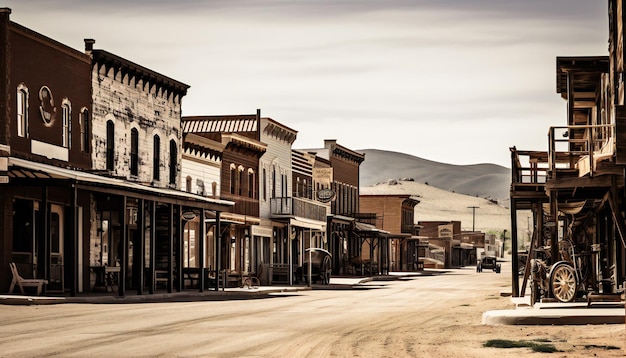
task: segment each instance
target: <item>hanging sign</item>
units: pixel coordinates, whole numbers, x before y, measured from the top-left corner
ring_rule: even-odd
[[[335,196],[335,191],[331,189],[327,188],[325,188],[317,191],[316,196],[318,201],[325,203],[332,201],[332,200]]]

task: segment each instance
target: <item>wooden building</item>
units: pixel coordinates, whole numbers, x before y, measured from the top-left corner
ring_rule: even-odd
[[[258,239],[255,228],[260,224],[260,210],[258,185],[260,158],[267,152],[267,145],[259,141],[260,121],[260,110],[256,114],[244,115],[204,116],[183,117],[183,131],[186,137],[198,143],[202,142],[203,151],[215,151],[215,155],[220,157],[219,179],[215,178],[211,181],[210,195],[214,195],[214,189],[220,199],[235,202],[232,212],[224,214],[221,219],[223,227],[215,243],[216,256],[221,264],[216,268],[220,271],[224,270],[233,277],[240,276],[257,270],[259,260],[255,254],[264,250],[254,246]],[[208,222],[215,222],[214,218],[207,218]]]
[[[0,287],[8,288],[11,277],[8,262],[16,262],[20,274],[46,279],[45,293],[59,295],[101,291],[124,295],[129,288],[141,293],[156,291],[158,281],[169,291],[182,289],[182,212],[202,213],[209,211],[219,217],[221,212],[230,210],[232,203],[198,196],[176,190],[179,183],[180,135],[180,100],[185,95],[187,86],[105,51],[93,49],[94,40],[87,40],[84,54],[10,21],[10,9],[0,9],[1,46],[0,74],[8,80],[0,83],[0,170],[3,178],[0,191],[1,263]],[[150,150],[146,153],[139,152],[138,143]],[[161,132],[161,122],[166,122],[167,131]],[[162,134],[164,145],[155,139]],[[161,120],[157,111],[168,118]]]
[[[324,148],[304,149],[300,151],[315,155],[315,162],[313,170],[313,195],[316,200],[330,202],[330,212],[328,219],[325,247],[332,255],[332,269],[334,275],[350,274],[369,275],[375,275],[388,272],[389,266],[389,249],[387,232],[375,226],[375,214],[362,212],[359,207],[360,195],[360,179],[359,175],[360,165],[365,159],[365,155],[338,144],[336,140],[324,140]]]
[[[609,54],[600,56],[558,57],[556,61],[556,92],[567,102],[564,124],[548,128],[548,151],[524,151],[511,147],[512,165],[511,208],[513,259],[512,292],[514,296],[525,295],[527,281],[531,284],[532,300],[554,299],[564,302],[599,295],[613,295],[623,291],[626,277],[626,239],[624,178],[626,138],[626,112],[624,93],[624,9],[622,0],[610,0],[609,5]],[[518,256],[518,214],[522,211],[532,212],[533,230],[529,252]]]
[[[414,208],[419,202],[417,197],[407,194],[376,193],[376,187],[371,187],[366,190],[362,190],[360,197],[360,208],[362,212],[374,213],[376,218],[376,227],[388,232],[389,244],[389,270],[394,271],[414,271],[421,268],[419,257],[420,242],[414,221]]]

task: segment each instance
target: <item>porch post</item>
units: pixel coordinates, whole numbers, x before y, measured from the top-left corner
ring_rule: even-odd
[[[178,244],[176,248],[176,254],[177,280],[176,291],[181,292],[183,288],[183,259],[184,237],[184,231],[186,223],[182,218],[182,206],[178,204],[178,214],[176,215],[178,226],[178,232],[177,234]]]
[[[120,227],[120,244],[122,247],[120,261],[120,270],[118,280],[118,293],[121,298],[125,295],[126,277],[127,272],[128,252],[128,230],[126,218],[127,204],[127,197],[122,195],[122,201],[119,215]]]
[[[150,201],[149,205],[150,225],[149,248],[149,280],[149,294],[154,294],[156,286],[155,277],[155,269],[156,251],[155,247],[156,239],[156,201]]]
[[[219,290],[220,271],[221,265],[221,212],[217,210],[216,215],[216,221],[214,231],[215,231],[214,236],[215,260],[215,291]]]
[[[44,185],[42,188],[42,201],[39,210],[41,219],[40,222],[39,248],[37,258],[38,272],[38,276],[48,280],[50,279],[49,275],[50,257],[50,236],[49,227],[50,221],[48,204],[48,187]],[[46,286],[44,286],[44,295],[46,292]]]
[[[517,201],[511,197],[510,201],[511,209],[510,208],[511,222],[511,244],[512,266],[512,297],[519,297],[519,286],[518,263],[518,258],[517,249],[518,245],[517,226]]]
[[[199,228],[199,236],[198,245],[199,253],[198,257],[199,263],[199,269],[200,273],[198,279],[199,292],[204,292],[205,276],[205,255],[204,251],[205,249],[206,231],[205,214],[205,210],[203,207],[200,211]]]
[[[137,294],[142,296],[143,292],[145,279],[144,269],[145,265],[145,231],[146,227],[145,222],[145,203],[144,199],[138,199],[138,211],[137,215],[138,231],[138,235],[137,240],[140,242],[136,242],[135,245],[139,251],[138,255],[140,259],[139,262],[134,263],[134,265],[139,265],[139,269],[133,270],[138,273],[138,277]]]
[[[169,215],[168,238],[169,238],[168,243],[167,257],[168,267],[168,271],[167,292],[172,294],[173,290],[173,261],[174,239],[174,204],[169,204]]]
[[[70,289],[70,296],[75,297],[77,292],[79,273],[79,269],[82,265],[79,265],[79,256],[78,252],[79,242],[78,228],[79,222],[78,223],[77,196],[77,189],[75,183],[71,183],[71,219],[70,217],[71,224],[71,235],[73,244],[72,251],[72,267],[68,269],[70,269],[72,273],[72,281]]]

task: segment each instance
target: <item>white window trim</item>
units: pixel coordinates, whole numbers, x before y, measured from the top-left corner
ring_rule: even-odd
[[[16,120],[18,137],[29,138],[29,115],[28,117],[29,109],[29,91],[27,87],[22,83],[17,87],[17,91],[16,93],[17,97],[16,101],[19,101],[20,97],[23,101],[23,105],[21,107],[18,102],[16,105],[18,111]],[[24,109],[24,112],[20,114],[21,109]],[[24,94],[22,98],[22,93]]]
[[[62,126],[63,130],[62,133],[62,137],[63,147],[71,149],[71,141],[72,137],[71,132],[72,132],[71,119],[71,102],[65,97],[62,102]]]

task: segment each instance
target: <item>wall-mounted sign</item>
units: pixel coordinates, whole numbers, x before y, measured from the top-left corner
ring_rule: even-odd
[[[335,191],[331,189],[327,188],[325,188],[317,191],[316,196],[318,201],[325,203],[332,201],[332,200],[335,196]]]
[[[52,93],[50,89],[46,86],[42,86],[39,91],[40,106],[39,107],[41,116],[45,126],[50,127],[53,125],[56,118],[56,109],[54,105],[54,101]]]
[[[194,211],[184,211],[182,214],[182,216],[183,220],[190,221],[194,219],[195,219],[196,215]]]

